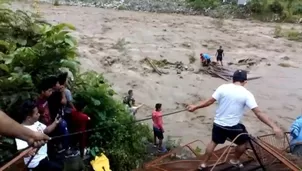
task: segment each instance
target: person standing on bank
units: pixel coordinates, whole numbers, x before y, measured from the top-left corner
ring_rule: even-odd
[[[215,57],[216,55],[217,63],[221,62],[220,63],[222,67],[223,65],[222,60],[224,56],[224,49],[223,51],[222,47],[221,45],[217,51]]]
[[[207,163],[216,147],[219,144],[224,144],[227,139],[228,138],[232,140],[237,136],[242,133],[247,133],[244,125],[240,123],[240,121],[243,115],[245,107],[247,107],[252,110],[259,120],[270,127],[278,137],[283,137],[283,131],[265,114],[261,112],[252,93],[245,88],[247,81],[247,72],[242,70],[237,70],[233,75],[233,83],[225,84],[219,86],[213,94],[212,97],[207,100],[203,101],[197,105],[190,105],[187,107],[188,111],[193,112],[198,109],[206,107],[212,105],[216,100],[218,103],[218,107],[215,115],[212,132],[212,141],[208,144],[206,149],[204,161],[200,164],[199,170],[203,170],[207,167]],[[233,165],[239,167],[243,167],[243,166],[239,159],[246,149],[249,138],[248,134],[243,134],[234,141],[237,145],[234,156],[229,162]]]

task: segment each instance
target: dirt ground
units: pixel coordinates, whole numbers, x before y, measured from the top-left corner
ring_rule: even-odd
[[[250,58],[258,60],[263,59],[258,64],[249,68],[252,74],[262,76],[261,79],[250,81],[246,87],[254,94],[259,105],[262,110],[288,130],[291,123],[301,112],[302,90],[301,86],[302,80],[302,71],[300,67],[302,60],[301,56],[302,52],[301,43],[289,41],[282,38],[277,39],[273,37],[274,29],[276,24],[269,24],[252,21],[236,20],[227,20],[223,21],[201,16],[191,16],[110,10],[96,8],[64,6],[55,7],[51,5],[41,4],[39,8],[42,14],[50,22],[64,22],[71,23],[76,26],[77,30],[76,34],[79,39],[80,62],[82,63],[82,71],[93,70],[103,73],[116,90],[121,96],[130,89],[134,89],[134,94],[138,103],[146,104],[137,114],[137,119],[144,118],[151,114],[154,105],[158,102],[162,103],[164,113],[182,109],[182,103],[198,103],[199,100],[209,98],[217,87],[227,81],[201,74],[196,74],[190,70],[177,74],[176,70],[172,68],[162,69],[170,73],[160,76],[156,73],[146,64],[140,61],[146,57],[157,60],[165,59],[171,62],[181,61],[191,69],[197,70],[200,66],[199,59],[199,53],[204,52],[214,56],[217,48],[221,45],[225,51],[224,67],[241,68],[246,68],[246,66],[227,65],[228,61],[236,64],[239,59]],[[183,144],[199,138],[206,143],[210,140],[212,123],[216,105],[192,113],[184,112],[164,118],[165,134],[177,139],[181,139]],[[252,135],[261,135],[272,131],[268,127],[259,121],[251,112],[247,111],[242,121]],[[189,64],[189,56],[195,56],[197,60],[194,64]],[[279,63],[286,63],[295,67],[280,67]]]

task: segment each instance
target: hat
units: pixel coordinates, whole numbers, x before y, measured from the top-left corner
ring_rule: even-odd
[[[247,80],[247,72],[243,70],[236,70],[233,75],[233,82],[243,82]]]

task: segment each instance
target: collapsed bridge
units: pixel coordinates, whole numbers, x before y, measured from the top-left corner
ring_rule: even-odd
[[[256,137],[251,136],[251,140],[248,149],[242,157],[242,162],[245,167],[241,170],[248,171],[259,171],[263,170],[270,171],[300,171],[302,167],[302,159],[288,153],[289,147],[289,134],[285,133],[284,139],[280,140],[276,139],[274,135],[272,134]],[[145,165],[143,171],[196,171],[204,157],[193,148],[197,144],[203,143],[200,139],[192,142],[181,147],[177,148],[166,154],[146,164]],[[232,143],[231,145],[223,147],[215,151],[209,162],[209,167],[205,170],[210,171],[234,171],[239,169],[227,163],[234,153],[234,147]]]

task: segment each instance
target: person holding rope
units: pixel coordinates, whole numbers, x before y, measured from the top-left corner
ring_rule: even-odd
[[[246,130],[244,125],[239,122],[242,117],[244,112],[245,106],[252,110],[259,120],[270,127],[278,137],[283,137],[283,132],[268,116],[261,112],[252,93],[245,88],[247,81],[247,72],[242,70],[236,70],[233,75],[233,83],[228,84],[224,84],[218,87],[211,97],[207,100],[203,101],[197,105],[190,105],[187,107],[188,111],[193,112],[198,109],[206,107],[212,105],[216,101],[218,102],[218,106],[214,120],[212,131],[212,141],[207,145],[205,155],[204,161],[200,164],[199,170],[203,170],[207,167],[207,163],[216,147],[219,144],[224,144],[228,138],[234,140],[239,134],[243,134],[234,141],[237,146],[235,149],[235,154],[233,158],[229,161],[232,165],[242,168],[243,166],[239,159],[246,149],[249,141],[249,137]]]
[[[36,132],[39,132],[47,134],[51,133],[57,126],[60,122],[61,118],[57,116],[55,120],[51,125],[47,126],[42,123],[38,121],[40,116],[37,106],[36,101],[32,100],[26,100],[23,104],[21,109],[22,113],[23,119],[22,125]],[[54,170],[58,171],[62,170],[62,166],[57,163],[53,161],[49,160],[47,153],[47,144],[45,144],[38,149],[34,149],[27,154],[28,155],[24,157],[24,162],[27,166],[30,169],[37,170],[54,171]],[[27,148],[28,144],[20,139],[16,139],[16,142],[17,150],[21,150]]]
[[[12,119],[4,113],[5,112],[0,111],[0,135],[8,136],[10,137],[14,137],[22,140],[26,142],[27,142],[27,144],[37,148],[42,146],[50,140],[50,139],[46,134],[38,132],[35,132],[23,126]]]

